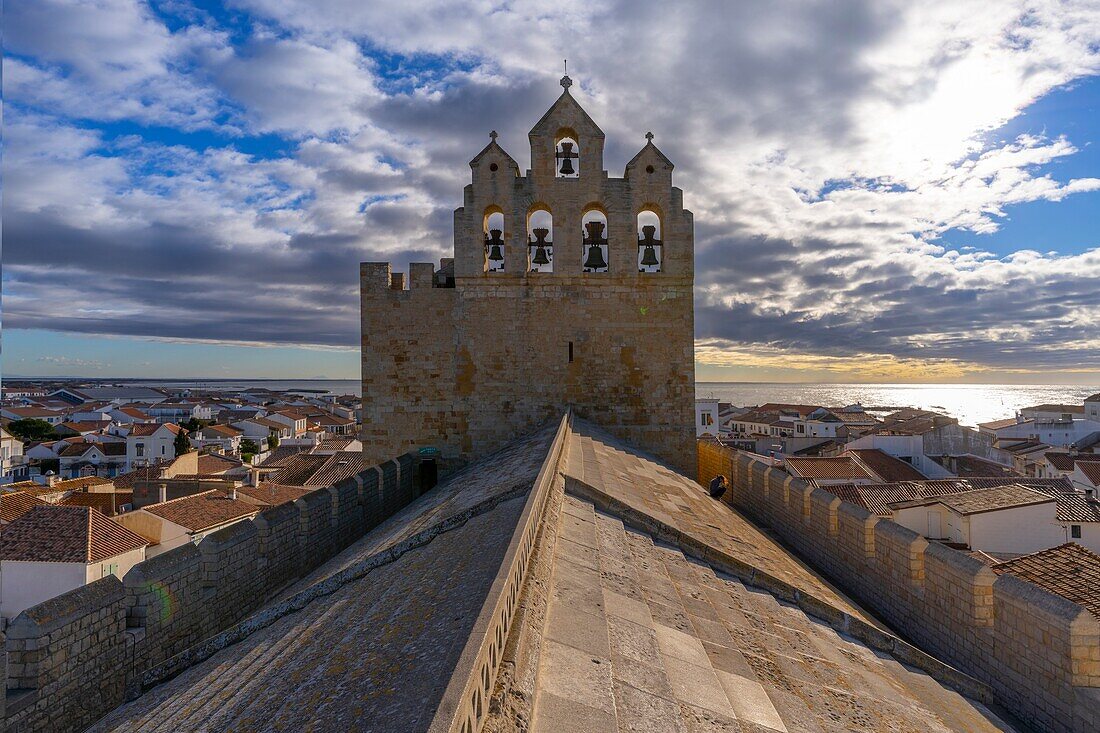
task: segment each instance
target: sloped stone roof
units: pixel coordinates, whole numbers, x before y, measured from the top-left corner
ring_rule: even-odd
[[[450,728],[448,680],[466,665],[467,642],[485,631],[473,624],[503,591],[500,574],[536,497],[547,496],[515,624],[503,650],[509,664],[500,666],[484,730],[513,730],[519,722],[534,732],[648,730],[751,732],[861,730],[1014,731],[991,711],[883,650],[842,634],[829,625],[666,544],[672,536],[713,547],[792,585],[879,639],[890,633],[730,507],[711,500],[696,482],[576,420],[556,463],[552,429],[528,436],[453,475],[274,600],[270,608],[295,608],[110,714],[91,731],[278,729],[421,731]],[[545,493],[531,493],[541,469],[554,480]],[[311,589],[332,586],[335,591],[296,605]],[[469,679],[480,682],[490,669],[472,665]]]

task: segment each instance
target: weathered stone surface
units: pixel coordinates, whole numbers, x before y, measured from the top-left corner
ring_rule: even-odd
[[[454,217],[454,288],[431,287],[423,264],[412,264],[409,290],[393,289],[389,263],[364,263],[361,268],[364,450],[371,462],[421,447],[438,447],[447,466],[455,466],[489,453],[539,425],[557,419],[568,408],[685,470],[694,465],[693,217],[683,206],[682,190],[672,186],[672,166],[652,144],[646,145],[621,178],[607,176],[602,159],[603,134],[567,93],[531,132],[532,168],[525,176],[495,140],[471,162],[472,180]],[[528,272],[528,216],[539,207],[553,213],[553,272]],[[609,271],[583,274],[582,216],[593,209],[606,214]],[[639,273],[637,215],[645,208],[660,215],[663,262],[660,273]],[[566,129],[580,145],[580,178],[555,178],[553,148]],[[504,272],[486,272],[485,219],[492,211],[503,214]]]

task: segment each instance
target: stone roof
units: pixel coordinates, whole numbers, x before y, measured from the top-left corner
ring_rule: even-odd
[[[146,546],[148,541],[88,507],[57,506],[47,505],[35,507],[5,527],[0,535],[0,559],[7,561],[57,562],[92,564]]]
[[[396,556],[358,579],[263,628],[122,707],[92,728],[96,732],[144,731],[158,726],[166,730],[342,730],[426,731],[495,578],[554,433],[552,428],[527,436],[455,474],[277,597],[275,603],[391,552]],[[429,543],[407,549],[413,537],[430,537]]]
[[[701,563],[575,498],[566,495],[560,517],[546,615],[548,619],[541,642],[532,715],[535,731],[738,731],[758,733],[781,731],[996,731],[1013,729],[989,710],[887,655],[840,633],[804,612]]]
[[[228,498],[222,491],[210,490],[204,492],[159,503],[145,506],[143,510],[181,526],[193,532],[197,532],[253,515],[259,512],[258,506],[242,501]]]
[[[872,648],[819,619],[668,545],[670,540],[699,544],[700,554],[729,554],[764,576],[780,578],[854,625],[873,626],[875,639],[890,633],[737,512],[711,499],[696,482],[578,420],[565,438],[560,462],[553,462],[553,428],[525,437],[453,475],[277,597],[269,608],[291,609],[250,624],[244,636],[108,715],[91,729],[96,733],[149,730],[242,729],[425,731],[453,729],[455,680],[491,685],[491,669],[470,656],[470,643],[488,633],[479,620],[506,598],[507,560],[528,535],[520,533],[528,516],[542,517],[512,632],[495,640],[508,662],[500,667],[493,704],[481,697],[489,718],[479,730],[586,731],[833,731],[838,730],[1013,731],[996,713],[913,667],[902,664],[879,644]],[[284,601],[323,586],[327,592],[302,603]],[[540,472],[554,482],[537,494],[531,491]]]
[[[1071,542],[1063,545],[995,564],[991,568],[998,574],[1011,574],[1033,583],[1084,607],[1100,619],[1100,556],[1075,543]]]

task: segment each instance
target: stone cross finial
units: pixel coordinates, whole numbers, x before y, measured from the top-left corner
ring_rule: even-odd
[[[648,142],[652,142],[654,135],[652,132],[648,132],[645,134],[645,138],[646,138]]]
[[[497,139],[498,135],[497,131],[493,130],[488,134],[491,140],[491,141],[495,141]]]
[[[567,72],[567,60],[563,60],[565,74],[560,81],[561,86],[567,91],[572,84],[572,81]]]

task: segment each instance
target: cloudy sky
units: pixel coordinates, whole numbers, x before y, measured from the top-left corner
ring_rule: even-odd
[[[699,378],[766,381],[989,381],[1100,383],[1100,2],[714,2],[422,2],[418,0],[233,0],[218,4],[178,0],[7,0],[4,10],[3,370],[8,375],[355,377],[358,373],[358,262],[367,260],[434,261],[452,251],[451,213],[469,176],[468,162],[495,128],[504,147],[526,168],[526,132],[560,93],[561,59],[568,58],[574,93],[607,133],[606,167],[617,176],[653,129],[696,220],[696,335]]]

